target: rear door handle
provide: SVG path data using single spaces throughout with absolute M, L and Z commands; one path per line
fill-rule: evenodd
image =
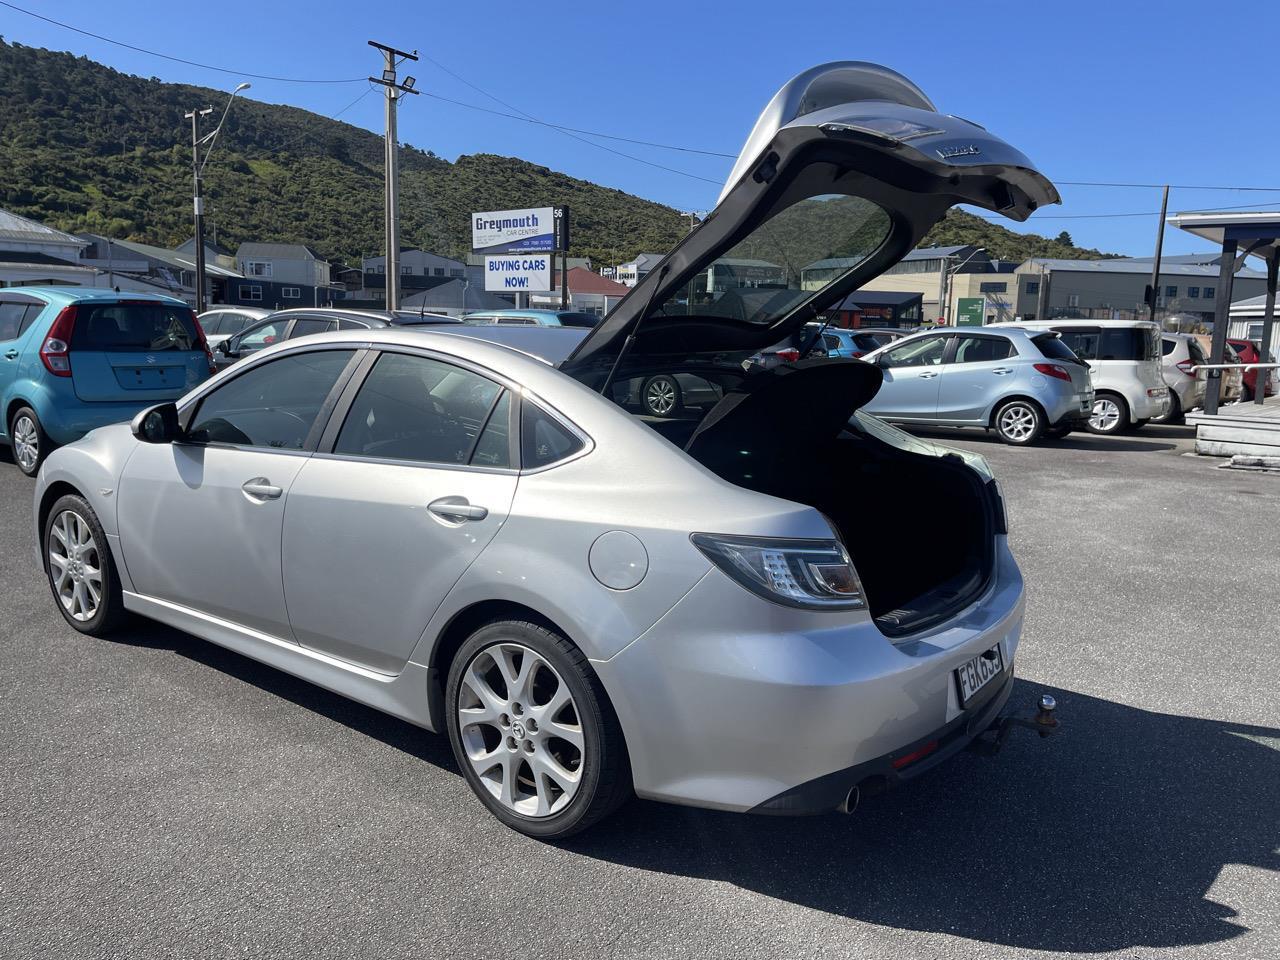
M 19 351 L 16 349 L 10 349 L 4 354 L 5 358 L 11 360 L 16 359 L 19 355 Z
M 938 373 L 935 371 L 927 371 L 920 374 L 919 377 L 921 379 L 928 379 L 937 377 Z
M 260 500 L 277 499 L 282 496 L 283 491 L 281 487 L 272 485 L 268 478 L 262 477 L 257 477 L 242 483 L 242 491 L 251 498 Z
M 477 521 L 485 519 L 489 513 L 486 507 L 470 504 L 465 497 L 457 496 L 451 496 L 435 500 L 428 505 L 428 510 L 438 517 L 454 522 Z
M 992 372 L 998 375 L 1002 375 L 1007 374 L 1013 372 L 1013 368 L 1007 367 L 1001 368 L 994 368 Z

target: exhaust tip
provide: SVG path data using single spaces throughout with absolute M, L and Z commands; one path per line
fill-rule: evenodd
M 854 785 L 836 810 L 846 815 L 854 813 L 858 806 L 860 798 L 860 788 L 856 785 Z

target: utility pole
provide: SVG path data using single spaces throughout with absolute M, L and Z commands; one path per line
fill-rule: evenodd
M 400 289 L 398 199 L 398 167 L 397 108 L 399 98 L 406 93 L 419 94 L 414 88 L 415 79 L 408 75 L 401 84 L 397 79 L 396 68 L 403 60 L 418 60 L 417 51 L 407 52 L 370 40 L 369 45 L 381 51 L 384 57 L 384 67 L 380 78 L 370 77 L 371 81 L 383 85 L 386 89 L 385 122 L 385 226 L 386 266 L 386 309 L 397 310 L 400 303 Z
M 1158 224 L 1151 284 L 1151 293 L 1149 305 L 1149 319 L 1154 322 L 1156 318 L 1157 304 L 1159 297 L 1163 237 L 1167 211 L 1167 205 L 1170 187 L 1166 184 L 1163 189 L 1162 204 Z

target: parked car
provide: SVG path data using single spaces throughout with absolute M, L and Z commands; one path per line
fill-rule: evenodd
M 1162 375 L 1171 392 L 1170 406 L 1166 414 L 1151 418 L 1154 423 L 1181 423 L 1184 414 L 1203 406 L 1207 376 L 1205 371 L 1195 369 L 1200 365 L 1208 362 L 1197 338 L 1191 334 L 1165 333 L 1162 337 Z
M 974 426 L 994 430 L 1003 442 L 1015 445 L 1032 445 L 1043 437 L 1060 438 L 1086 423 L 1094 401 L 1088 368 L 1066 348 L 1055 332 L 985 327 L 980 330 L 945 328 L 908 337 L 871 353 L 864 358 L 882 369 L 885 379 L 877 395 L 862 408 L 888 421 L 938 426 Z
M 881 339 L 871 332 L 859 330 L 827 327 L 821 333 L 821 343 L 826 356 L 839 357 L 860 358 L 878 349 L 886 343 L 891 341 Z
M 246 326 L 271 314 L 272 310 L 261 308 L 233 306 L 216 306 L 197 316 L 211 350 L 216 350 L 219 344 L 231 336 L 241 332 Z
M 375 329 L 390 326 L 416 326 L 463 323 L 460 319 L 444 315 L 412 311 L 349 310 L 334 308 L 292 308 L 272 312 L 220 342 L 214 354 L 217 368 L 222 369 L 242 358 L 281 341 L 333 330 Z
M 903 76 L 865 63 L 834 63 L 805 72 L 782 89 L 751 134 L 718 206 L 557 367 L 451 328 L 342 330 L 274 344 L 183 396 L 52 453 L 39 477 L 34 522 L 53 602 L 72 629 L 103 635 L 130 610 L 210 640 L 449 737 L 462 777 L 499 820 L 532 837 L 561 837 L 588 827 L 632 795 L 732 811 L 787 814 L 853 809 L 862 790 L 907 783 L 985 736 L 992 752 L 1005 734 L 1024 607 L 1024 584 L 1008 545 L 1002 496 L 982 458 L 921 443 L 858 409 L 880 389 L 881 368 L 858 360 L 821 358 L 750 373 L 741 364 L 895 263 L 956 203 L 975 205 L 1020 220 L 1059 197 L 1026 157 L 975 124 L 941 113 Z M 737 383 L 700 421 L 637 418 L 613 402 L 611 384 L 683 361 L 717 370 Z M 747 312 L 715 313 L 722 299 L 686 306 L 695 276 L 729 276 L 739 241 L 769 263 L 801 263 L 818 248 L 847 264 L 838 275 L 802 286 L 797 271 Z M 868 511 L 865 506 L 906 492 L 924 490 L 920 509 Z M 1053 701 L 1044 697 L 1035 728 L 1051 732 Z
M 1263 380 L 1265 392 L 1263 397 L 1274 395 L 1276 374 L 1275 369 L 1261 371 L 1255 370 L 1245 370 L 1242 377 L 1243 391 L 1242 400 L 1254 400 L 1260 373 L 1265 375 Z M 1275 362 L 1274 356 L 1267 361 L 1262 361 L 1261 345 L 1250 340 L 1233 338 L 1226 341 L 1235 349 L 1241 363 Z
M 1086 428 L 1091 432 L 1106 435 L 1142 427 L 1151 419 L 1166 414 L 1171 405 L 1170 394 L 1161 371 L 1160 327 L 1151 321 L 1059 319 L 1010 322 L 993 327 L 1017 326 L 1030 330 L 1052 330 L 1060 333 L 1063 344 L 1077 357 L 1088 364 L 1095 395 L 1094 406 Z
M 481 311 L 465 314 L 464 321 L 473 324 L 531 325 L 589 328 L 594 327 L 600 320 L 599 316 L 590 312 L 529 309 L 510 309 Z
M 860 327 L 853 331 L 861 336 L 870 336 L 880 347 L 897 341 L 909 335 L 912 331 L 902 328 L 874 328 Z
M 27 476 L 35 476 L 51 449 L 78 439 L 97 426 L 129 419 L 139 410 L 158 401 L 177 398 L 211 375 L 214 363 L 192 309 L 180 301 L 166 297 L 81 288 L 32 286 L 0 289 L 0 408 L 4 414 L 0 437 L 11 445 L 16 464 Z
M 1222 370 L 1219 402 L 1223 404 L 1240 402 L 1244 394 L 1244 371 L 1238 368 Z M 1205 334 L 1195 334 L 1207 363 L 1211 361 L 1213 354 L 1212 336 Z M 1233 345 L 1228 341 L 1224 347 L 1223 364 L 1237 364 L 1242 362 Z

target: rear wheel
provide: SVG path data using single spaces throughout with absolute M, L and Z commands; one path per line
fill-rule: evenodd
M 642 405 L 648 414 L 660 417 L 671 417 L 679 413 L 682 408 L 682 391 L 674 377 L 667 375 L 660 375 L 649 378 L 643 385 L 641 396 Z
M 1124 400 L 1116 394 L 1104 393 L 1096 396 L 1088 424 L 1089 432 L 1101 435 L 1112 435 L 1122 431 L 1129 425 L 1129 414 Z
M 104 531 L 93 510 L 83 498 L 77 495 L 66 495 L 56 501 L 48 514 L 43 531 L 44 565 L 52 593 L 65 620 L 77 631 L 95 636 L 105 636 L 117 629 L 126 618 L 121 587 Z
M 1170 405 L 1166 413 L 1160 416 L 1150 418 L 1148 422 L 1163 425 L 1172 425 L 1181 424 L 1184 419 L 1180 398 L 1176 392 L 1170 390 Z
M 582 653 L 563 636 L 533 623 L 506 621 L 485 625 L 466 641 L 451 662 L 446 697 L 449 734 L 457 762 L 473 791 L 496 818 L 519 832 L 541 839 L 562 838 L 586 829 L 618 807 L 631 795 L 630 767 L 620 727 L 603 690 Z
M 29 407 L 24 406 L 15 411 L 9 425 L 9 430 L 15 463 L 23 473 L 30 477 L 36 476 L 43 461 L 51 450 L 53 445 L 45 433 L 35 412 Z
M 1015 399 L 1006 402 L 997 409 L 994 416 L 995 430 L 1004 442 L 1013 445 L 1029 445 L 1037 441 L 1045 430 L 1045 419 L 1043 414 L 1035 404 L 1027 400 Z

